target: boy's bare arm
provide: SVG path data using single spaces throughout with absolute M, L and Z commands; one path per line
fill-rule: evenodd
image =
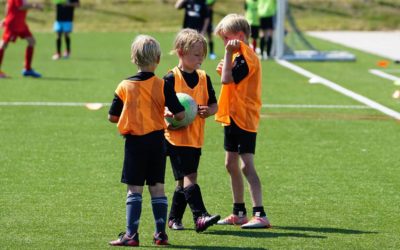
M 217 103 L 214 103 L 207 106 L 200 105 L 199 108 L 198 113 L 201 118 L 206 118 L 213 115 L 218 111 L 218 107 Z
M 118 123 L 119 119 L 119 116 L 110 115 L 109 113 L 108 118 L 108 120 L 112 123 Z
M 221 77 L 221 82 L 224 84 L 228 84 L 233 82 L 234 81 L 232 73 L 233 64 L 232 63 L 232 58 L 234 53 L 240 49 L 240 41 L 238 40 L 229 40 L 225 48 L 225 52 L 224 61 L 222 68 Z
M 184 7 L 183 6 L 186 2 L 186 0 L 177 0 L 176 4 L 175 2 L 175 7 L 176 9 L 180 9 Z

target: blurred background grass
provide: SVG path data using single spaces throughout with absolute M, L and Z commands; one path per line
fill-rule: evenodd
M 183 11 L 174 10 L 175 0 L 81 0 L 81 8 L 76 10 L 75 32 L 107 32 L 111 31 L 124 32 L 151 32 L 174 31 L 182 25 Z M 299 25 L 302 30 L 393 30 L 400 29 L 400 0 L 289 0 L 292 11 Z M 52 26 L 55 16 L 54 5 L 51 0 L 34 1 L 30 2 L 42 2 L 46 6 L 43 12 L 32 10 L 28 15 L 28 21 L 32 31 L 52 32 Z M 215 7 L 215 24 L 228 13 L 243 13 L 244 0 L 217 0 Z M 0 12 L 4 13 L 5 0 L 0 0 Z

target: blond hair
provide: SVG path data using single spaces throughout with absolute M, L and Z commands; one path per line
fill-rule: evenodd
M 180 51 L 184 54 L 185 54 L 197 43 L 201 43 L 203 47 L 204 57 L 207 55 L 207 42 L 204 36 L 194 29 L 186 28 L 180 31 L 175 38 L 173 50 L 172 49 L 171 54 L 179 54 L 176 52 Z
M 237 14 L 228 14 L 219 22 L 215 29 L 214 33 L 219 36 L 221 37 L 225 34 L 228 33 L 232 33 L 237 34 L 235 33 L 243 32 L 247 40 L 249 37 L 251 32 L 249 23 L 248 22 L 244 16 Z
M 161 53 L 160 45 L 156 39 L 150 36 L 146 35 L 138 35 L 133 42 L 131 46 L 131 60 L 132 62 L 140 67 L 144 67 L 153 65 L 158 63 Z

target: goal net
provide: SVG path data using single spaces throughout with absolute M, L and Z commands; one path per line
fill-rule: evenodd
M 288 0 L 277 0 L 277 6 L 276 21 L 273 46 L 273 52 L 276 58 L 284 60 L 296 61 L 353 61 L 357 58 L 352 54 L 345 51 L 322 51 L 313 46 L 307 39 L 303 33 L 298 27 L 289 7 Z

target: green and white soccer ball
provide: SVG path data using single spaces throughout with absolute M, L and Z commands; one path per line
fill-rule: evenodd
M 178 121 L 171 117 L 167 117 L 165 118 L 173 127 L 177 128 L 187 126 L 191 124 L 195 118 L 197 114 L 198 110 L 198 106 L 194 99 L 189 95 L 185 93 L 177 93 L 177 96 L 179 101 L 184 108 L 185 110 L 185 118 L 182 120 Z

